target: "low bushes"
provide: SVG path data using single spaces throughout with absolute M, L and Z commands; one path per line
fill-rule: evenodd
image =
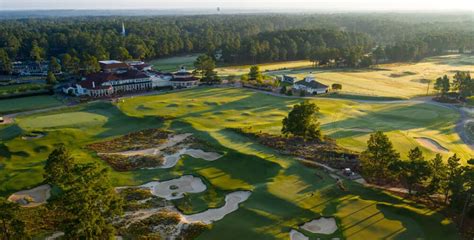
M 91 144 L 86 147 L 100 153 L 106 153 L 126 151 L 143 149 L 152 148 L 164 143 L 172 132 L 159 129 L 149 129 L 131 133 L 108 141 L 96 143 Z
M 139 169 L 148 168 L 153 168 L 157 167 L 162 166 L 164 162 L 164 158 L 161 156 L 143 155 L 127 156 L 116 154 L 101 154 L 100 158 L 110 164 L 112 168 L 117 171 L 131 171 Z

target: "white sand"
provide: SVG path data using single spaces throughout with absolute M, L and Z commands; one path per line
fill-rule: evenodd
M 439 152 L 443 153 L 445 152 L 449 152 L 449 150 L 436 141 L 430 138 L 422 137 L 418 137 L 420 138 L 415 138 L 421 145 L 436 152 Z
M 56 232 L 50 236 L 46 237 L 45 240 L 54 240 L 65 235 L 65 233 L 63 232 Z
M 336 222 L 334 218 L 329 218 L 321 217 L 323 218 L 316 219 L 306 223 L 302 226 L 300 228 L 313 233 L 326 234 L 331 234 L 335 232 L 338 228 Z
M 167 148 L 172 147 L 179 143 L 183 141 L 188 137 L 192 135 L 191 133 L 184 133 L 186 134 L 182 134 L 174 135 L 168 138 L 166 142 L 160 145 L 155 148 L 152 148 L 140 150 L 134 150 L 126 151 L 115 153 L 101 153 L 104 154 L 118 154 L 126 156 L 147 155 L 157 155 L 161 154 L 161 150 L 163 150 Z
M 213 209 L 209 209 L 203 212 L 191 215 L 182 215 L 186 222 L 202 222 L 206 224 L 210 224 L 215 221 L 221 220 L 225 216 L 230 213 L 238 210 L 240 203 L 246 201 L 250 197 L 251 193 L 250 191 L 236 191 L 226 195 L 225 201 L 225 205 L 222 207 Z
M 175 166 L 183 154 L 184 155 L 189 155 L 194 158 L 197 158 L 202 159 L 208 161 L 214 161 L 222 157 L 223 156 L 219 154 L 214 152 L 204 152 L 203 150 L 197 149 L 190 149 L 184 148 L 174 154 L 165 156 L 163 166 L 159 167 L 162 168 L 171 168 Z
M 197 193 L 205 191 L 207 187 L 200 178 L 189 175 L 185 175 L 178 178 L 167 181 L 160 182 L 158 181 L 151 182 L 143 185 L 140 187 L 145 187 L 150 189 L 151 193 L 156 196 L 169 200 L 178 199 L 184 197 L 184 193 Z M 173 185 L 178 189 L 171 189 Z M 173 197 L 173 192 L 175 194 Z
M 46 203 L 46 202 L 50 197 L 51 188 L 49 185 L 45 184 L 46 185 L 41 185 L 32 189 L 28 190 L 20 191 L 13 194 L 8 198 L 8 201 L 15 202 L 19 203 L 21 206 L 26 207 L 35 207 Z
M 302 233 L 296 230 L 292 229 L 290 232 L 290 240 L 309 240 L 309 238 Z
M 36 134 L 32 134 L 32 136 L 22 136 L 21 138 L 24 140 L 32 140 L 42 138 L 46 135 L 42 133 L 34 133 Z

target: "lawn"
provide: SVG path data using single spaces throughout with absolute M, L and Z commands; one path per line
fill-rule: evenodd
M 48 95 L 42 95 L 36 96 L 17 98 L 9 99 L 0 99 L 0 114 L 4 114 L 9 113 L 25 111 L 53 107 L 62 105 L 62 102 L 58 101 L 55 97 Z
M 455 71 L 469 71 L 474 72 L 474 56 L 468 55 L 449 55 L 445 56 L 428 58 L 416 63 L 381 64 L 368 69 L 333 69 L 313 68 L 310 61 L 295 61 L 264 64 L 258 64 L 262 71 L 266 71 L 265 74 L 273 76 L 289 75 L 302 79 L 309 74 L 313 74 L 317 80 L 329 86 L 335 83 L 342 84 L 342 91 L 345 95 L 393 98 L 410 98 L 435 93 L 433 86 L 435 79 L 446 74 L 450 77 L 454 76 Z M 218 73 L 223 76 L 232 75 L 240 75 L 248 73 L 250 66 L 234 66 L 222 67 L 217 69 Z
M 432 138 L 451 152 L 439 152 L 446 158 L 454 152 L 466 159 L 473 153 L 460 139 L 454 130 L 455 123 L 459 117 L 458 113 L 451 109 L 428 104 L 388 103 L 389 104 L 362 103 L 346 100 L 319 98 L 313 100 L 321 108 L 321 120 L 323 131 L 328 135 L 336 139 L 343 146 L 356 151 L 363 151 L 371 132 L 381 130 L 387 133 L 394 143 L 396 149 L 405 157 L 408 150 L 418 145 L 429 158 L 433 157 L 437 152 L 420 144 L 415 138 L 423 137 Z M 178 117 L 192 123 L 193 125 L 210 129 L 230 127 L 234 128 L 251 126 L 255 130 L 279 134 L 282 119 L 293 105 L 301 100 L 270 96 L 255 92 L 238 89 L 219 89 L 206 88 L 202 89 L 191 90 L 163 95 L 127 99 L 118 106 L 126 113 L 136 117 L 151 116 L 157 113 L 168 116 Z
M 248 200 L 241 204 L 239 209 L 213 224 L 212 230 L 203 233 L 198 239 L 288 239 L 288 231 L 318 216 L 334 216 L 340 229 L 330 236 L 351 239 L 380 239 L 385 238 L 408 239 L 459 239 L 454 225 L 441 215 L 426 208 L 376 190 L 365 188 L 355 183 L 345 182 L 348 192 L 339 191 L 332 178 L 325 173 L 304 166 L 294 159 L 280 154 L 226 128 L 252 126 L 254 130 L 278 133 L 282 118 L 299 99 L 280 98 L 242 89 L 222 88 L 200 88 L 152 96 L 125 98 L 117 106 L 107 102 L 92 103 L 51 112 L 19 117 L 14 125 L 0 128 L 0 138 L 4 139 L 0 145 L 0 196 L 6 196 L 15 191 L 37 185 L 42 182 L 43 162 L 57 143 L 64 143 L 71 149 L 75 157 L 83 161 L 95 161 L 108 168 L 96 155 L 85 148 L 87 144 L 147 128 L 168 128 L 175 131 L 189 133 L 209 143 L 216 151 L 225 153 L 224 158 L 211 162 L 186 156 L 172 169 L 151 169 L 128 172 L 111 172 L 112 183 L 117 186 L 142 184 L 151 180 L 164 180 L 188 174 L 202 177 L 208 188 L 204 193 L 189 194 L 190 207 L 179 200 L 175 201 L 178 207 L 191 214 L 222 205 L 225 194 L 237 190 L 251 190 L 252 194 Z M 425 135 L 436 139 L 462 154 L 465 149 L 452 129 L 458 114 L 449 109 L 425 104 L 362 104 L 347 100 L 314 99 L 321 109 L 321 119 L 324 132 L 337 139 L 340 143 L 355 149 L 362 149 L 368 135 L 366 128 L 387 130 L 398 150 L 404 150 L 417 145 L 414 136 Z M 20 134 L 33 131 L 46 132 L 46 137 L 29 141 L 21 139 Z M 325 235 L 305 233 L 312 238 L 327 238 Z M 171 119 L 164 122 L 157 117 L 166 115 Z M 322 178 L 316 177 L 315 170 Z M 425 153 L 430 154 L 429 150 L 424 149 Z M 363 132 L 352 131 L 356 128 Z
M 192 70 L 194 67 L 194 62 L 198 56 L 198 54 L 193 54 L 195 55 L 190 55 L 174 57 L 153 60 L 149 63 L 153 66 L 154 69 L 167 72 L 174 72 L 178 70 L 182 66 L 186 67 L 188 70 Z

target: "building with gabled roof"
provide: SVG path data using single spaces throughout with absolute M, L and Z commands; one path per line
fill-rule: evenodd
M 293 88 L 297 90 L 304 91 L 311 94 L 320 94 L 327 93 L 329 88 L 328 86 L 321 83 L 315 80 L 315 77 L 311 75 L 308 75 L 304 80 L 298 81 L 294 83 Z

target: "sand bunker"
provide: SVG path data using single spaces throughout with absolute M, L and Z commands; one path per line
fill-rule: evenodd
M 436 141 L 432 139 L 424 137 L 418 137 L 420 138 L 415 138 L 421 145 L 436 152 L 442 152 L 440 153 L 449 152 L 449 151 L 450 150 L 444 147 Z
M 309 238 L 302 233 L 296 230 L 292 229 L 290 232 L 290 240 L 309 240 Z
M 164 144 L 162 144 L 155 148 L 152 148 L 140 150 L 136 150 L 126 151 L 118 153 L 114 153 L 114 154 L 118 154 L 126 156 L 147 155 L 156 155 L 160 154 L 160 151 L 170 147 L 172 147 L 178 144 L 183 141 L 188 137 L 192 135 L 191 133 L 187 133 L 183 134 L 180 134 L 171 136 Z
M 239 203 L 246 201 L 250 197 L 251 193 L 250 191 L 236 191 L 238 192 L 233 192 L 227 195 L 225 199 L 225 205 L 219 208 L 209 209 L 203 212 L 191 215 L 182 215 L 186 222 L 202 222 L 206 224 L 210 224 L 215 221 L 221 220 L 226 215 L 239 209 Z
M 31 133 L 21 137 L 24 140 L 32 140 L 42 138 L 46 135 L 45 134 L 40 132 L 33 132 Z
M 183 154 L 184 155 L 189 155 L 194 158 L 198 158 L 203 159 L 209 161 L 214 161 L 223 156 L 219 154 L 214 152 L 204 152 L 203 150 L 197 149 L 190 149 L 184 148 L 177 152 L 177 153 L 170 155 L 164 157 L 164 161 L 163 166 L 159 167 L 162 168 L 170 168 L 175 166 Z
M 323 218 L 316 219 L 306 223 L 300 227 L 303 229 L 312 233 L 325 234 L 331 234 L 338 230 L 336 222 L 334 218 L 329 218 L 321 217 Z
M 56 232 L 50 236 L 46 237 L 45 240 L 54 240 L 64 236 L 66 234 L 63 232 Z
M 46 203 L 46 202 L 50 197 L 51 188 L 50 186 L 46 184 L 47 185 L 42 185 L 32 189 L 28 190 L 20 191 L 13 194 L 8 198 L 8 201 L 19 203 L 21 206 L 26 207 L 35 207 Z
M 200 178 L 189 175 L 185 175 L 178 178 L 167 181 L 160 182 L 158 181 L 151 182 L 143 185 L 140 187 L 145 187 L 150 189 L 151 193 L 156 196 L 169 200 L 178 199 L 184 197 L 184 193 L 197 193 L 205 191 L 207 187 Z
M 175 153 L 170 155 L 166 155 L 163 154 L 163 150 L 176 146 L 187 138 L 193 134 L 188 133 L 182 134 L 174 135 L 168 139 L 166 143 L 162 144 L 155 148 L 151 148 L 147 149 L 126 151 L 117 153 L 110 153 L 111 154 L 117 154 L 129 157 L 146 155 L 153 156 L 158 156 L 165 155 L 164 160 L 163 165 L 157 168 L 171 168 L 175 166 L 183 154 L 184 155 L 190 155 L 191 157 L 203 159 L 209 161 L 213 161 L 219 159 L 223 155 L 213 152 L 206 152 L 199 149 L 183 148 Z M 105 155 L 110 154 L 108 153 L 99 153 Z

